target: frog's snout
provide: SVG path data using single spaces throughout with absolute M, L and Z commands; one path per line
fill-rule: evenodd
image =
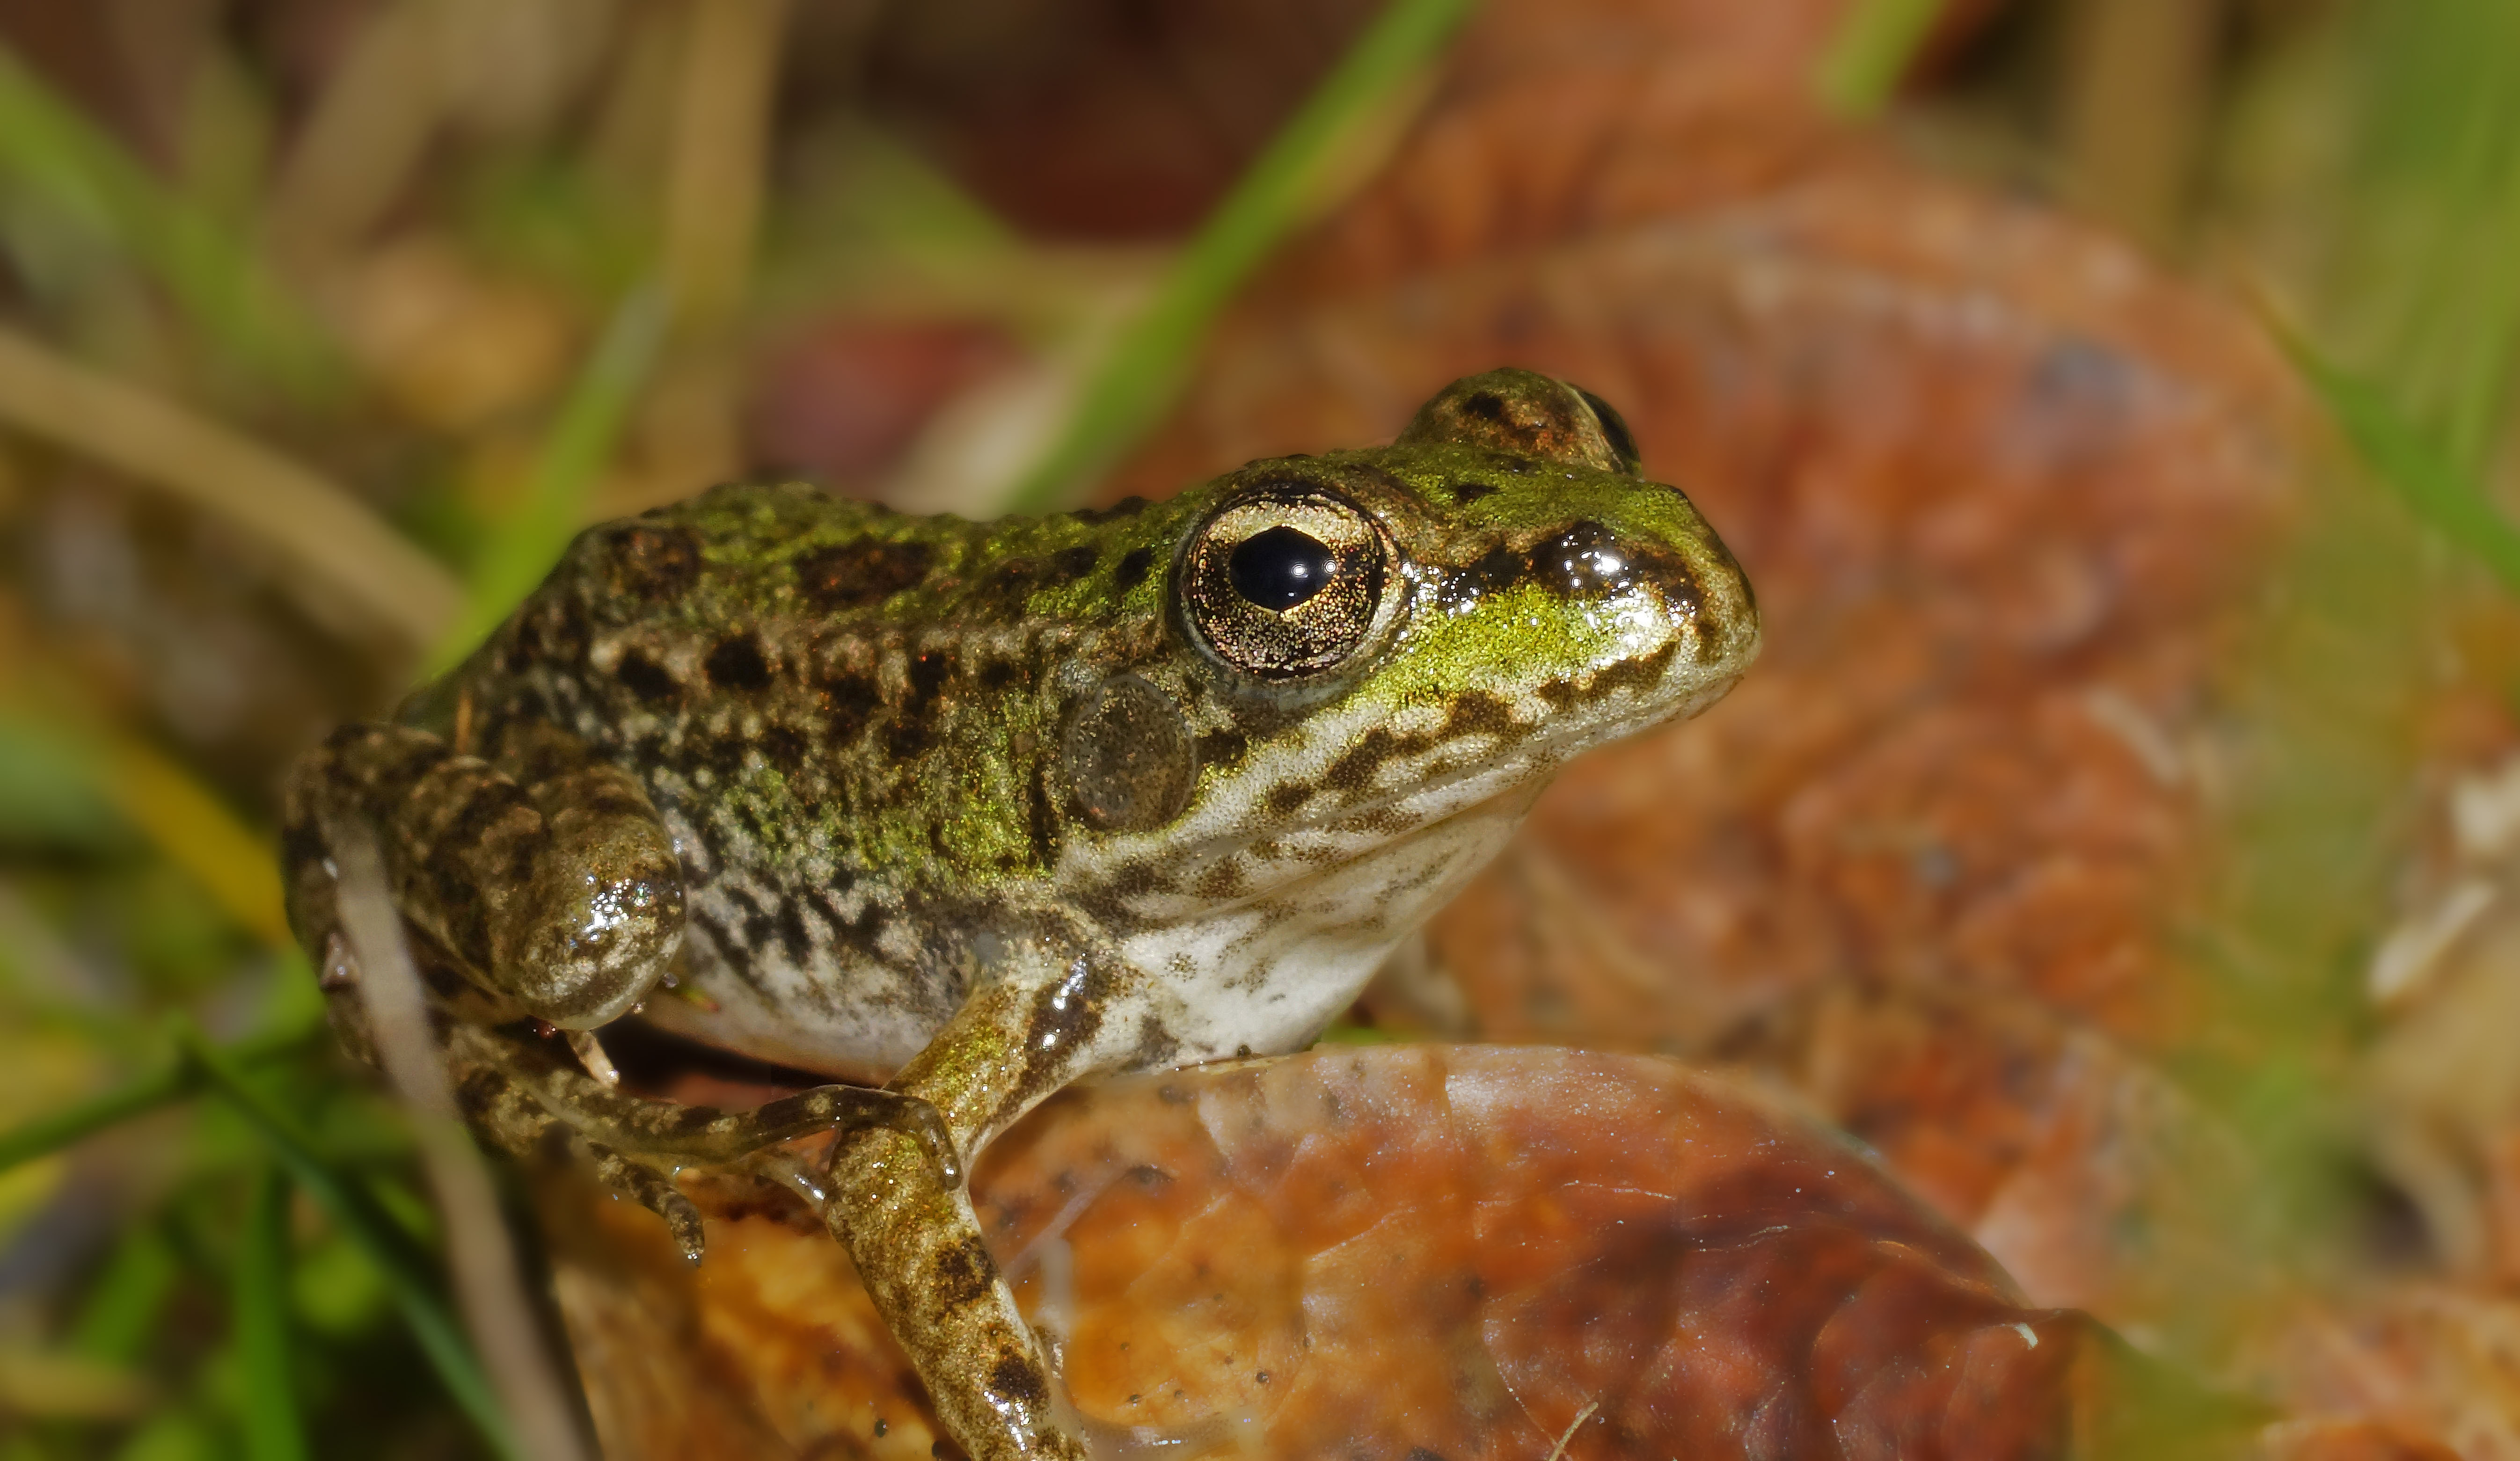
M 1625 623 L 1627 631 L 1609 652 L 1621 658 L 1644 652 L 1677 651 L 1675 669 L 1686 666 L 1694 680 L 1728 680 L 1744 670 L 1757 649 L 1757 616 L 1747 579 L 1727 550 L 1691 513 L 1687 532 L 1656 531 L 1657 524 L 1625 524 L 1589 517 L 1573 521 L 1517 554 L 1493 553 L 1463 576 L 1492 591 L 1504 577 L 1535 586 L 1579 616 L 1598 622 L 1604 615 Z

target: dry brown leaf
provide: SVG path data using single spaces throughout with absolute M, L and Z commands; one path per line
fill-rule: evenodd
M 1062 1096 L 993 1149 L 975 1178 L 974 1198 L 996 1254 L 1034 1318 L 1058 1335 L 1072 1399 L 1112 1455 L 1187 1441 L 1188 1453 L 1385 1458 L 1546 1456 L 1563 1437 L 1569 1458 L 1766 1455 L 2028 1458 L 2107 1430 L 2124 1359 L 2086 1317 L 2025 1306 L 1996 1264 L 1843 1143 L 1721 1082 L 1654 1058 L 1540 1049 L 1384 1045 L 1136 1079 Z M 562 1301 L 613 1459 L 767 1455 L 765 1430 L 795 1456 L 925 1456 L 933 1435 L 916 1390 L 834 1244 L 784 1189 L 723 1181 L 692 1188 L 711 1215 L 707 1261 L 684 1271 L 652 1218 L 574 1188 L 553 1200 Z M 691 1369 L 694 1417 L 669 1414 L 654 1382 L 659 1365 Z M 669 1349 L 623 1349 L 625 1323 Z

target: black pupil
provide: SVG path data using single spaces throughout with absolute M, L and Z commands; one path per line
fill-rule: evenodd
M 1256 534 L 1235 547 L 1229 564 L 1231 580 L 1238 593 L 1254 605 L 1282 612 L 1305 602 L 1328 585 L 1336 568 L 1336 558 L 1323 543 L 1292 527 L 1281 525 Z

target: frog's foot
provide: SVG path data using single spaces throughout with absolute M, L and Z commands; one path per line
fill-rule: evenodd
M 458 1103 L 470 1127 L 489 1143 L 522 1160 L 550 1154 L 556 1144 L 579 1169 L 590 1171 L 608 1187 L 639 1202 L 662 1219 L 688 1261 L 698 1262 L 705 1244 L 699 1209 L 677 1189 L 668 1173 L 589 1137 L 549 1111 L 535 1095 L 495 1063 L 462 1062 L 456 1067 Z
M 810 1088 L 747 1111 L 732 1112 L 636 1096 L 592 1077 L 544 1040 L 461 1025 L 449 1033 L 449 1056 L 463 1061 L 495 1065 L 530 1092 L 550 1112 L 608 1147 L 637 1158 L 730 1166 L 793 1137 L 883 1128 L 912 1137 L 947 1185 L 959 1186 L 963 1174 L 959 1151 L 940 1114 L 924 1099 L 886 1090 L 836 1085 Z

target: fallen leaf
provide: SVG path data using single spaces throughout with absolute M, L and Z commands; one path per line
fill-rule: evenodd
M 974 1200 L 996 1256 L 1033 1318 L 1057 1336 L 1072 1402 L 1110 1451 L 1363 1457 L 1618 1456 L 2036 1457 L 2127 1423 L 2118 1403 L 2142 1369 L 2084 1315 L 2027 1306 L 1995 1262 L 1842 1141 L 1726 1083 L 1651 1057 L 1524 1048 L 1389 1046 L 1340 1049 L 1133 1079 L 1063 1094 L 989 1151 L 974 1179 Z M 612 1457 L 774 1455 L 756 1438 L 772 1432 L 792 1455 L 926 1455 L 932 1425 L 839 1250 L 786 1189 L 725 1179 L 686 1184 L 710 1217 L 708 1258 L 685 1270 L 648 1215 L 567 1185 L 549 1198 L 562 1299 Z M 739 1412 L 727 1441 L 660 1411 L 659 1365 L 700 1375 L 695 1413 Z M 2231 1441 L 2230 1414 L 2206 1429 Z

